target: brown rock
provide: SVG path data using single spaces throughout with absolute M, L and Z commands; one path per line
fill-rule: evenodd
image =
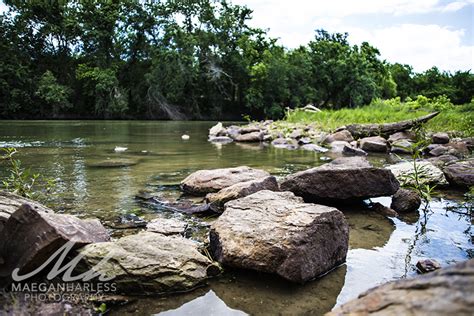
M 256 132 L 252 132 L 238 135 L 233 139 L 238 142 L 261 142 L 263 139 L 264 133 L 259 131 L 254 131 Z
M 392 199 L 391 208 L 400 213 L 404 213 L 417 211 L 421 204 L 421 199 L 418 193 L 412 190 L 400 188 L 393 196 Z
M 335 141 L 342 141 L 350 143 L 351 142 L 354 140 L 350 132 L 346 130 L 342 130 L 326 136 L 322 142 L 322 143 L 329 144 Z
M 210 235 L 211 250 L 214 258 L 225 265 L 277 274 L 288 280 L 301 283 L 312 279 L 328 271 L 345 260 L 348 248 L 348 225 L 342 213 L 334 208 L 320 205 L 303 203 L 302 199 L 294 196 L 291 192 L 276 192 L 263 190 L 243 198 L 228 202 L 225 206 L 225 212 L 212 224 Z
M 364 199 L 372 197 L 393 195 L 399 189 L 399 184 L 392 173 L 388 170 L 380 168 L 371 167 L 368 162 L 360 157 L 340 158 L 332 162 L 321 166 L 296 173 L 287 177 L 281 184 L 281 190 L 290 191 L 303 198 L 307 201 L 320 201 L 337 200 Z
M 432 135 L 432 142 L 435 144 L 448 144 L 450 139 L 448 134 L 443 132 L 439 132 Z
M 435 260 L 433 259 L 426 259 L 422 260 L 419 260 L 416 265 L 417 268 L 420 273 L 427 273 L 432 272 L 436 270 L 441 269 L 441 265 Z
M 146 226 L 147 231 L 155 233 L 159 233 L 165 235 L 184 235 L 187 225 L 187 223 L 183 221 L 176 218 L 156 218 L 149 222 Z
M 360 141 L 360 148 L 366 151 L 371 152 L 387 152 L 388 149 L 387 144 L 387 140 L 382 137 L 378 136 L 372 136 L 374 137 L 370 137 L 362 138 Z
M 413 132 L 407 131 L 401 131 L 403 132 L 398 132 L 393 134 L 389 136 L 388 141 L 390 143 L 405 139 L 410 141 L 414 141 L 416 138 L 415 134 Z
M 382 204 L 378 202 L 374 203 L 373 203 L 371 207 L 372 211 L 376 212 L 382 215 L 390 217 L 398 217 L 398 213 L 394 210 L 390 208 L 385 206 Z
M 39 203 L 24 197 L 11 193 L 4 191 L 0 191 L 0 232 L 2 231 L 5 223 L 12 214 L 23 204 L 28 204 L 34 209 L 39 212 L 52 213 L 54 212 L 43 205 Z
M 363 150 L 362 149 L 351 146 L 344 145 L 342 152 L 344 155 L 351 156 L 366 156 L 369 154 Z
M 21 273 L 31 271 L 40 266 L 59 248 L 69 241 L 74 242 L 76 247 L 82 246 L 92 243 L 108 241 L 109 237 L 106 230 L 98 220 L 83 220 L 71 215 L 58 214 L 41 212 L 37 211 L 27 204 L 23 204 L 18 210 L 14 212 L 5 224 L 4 230 L 1 232 L 0 245 L 0 256 L 5 260 L 4 264 L 0 266 L 0 278 L 9 279 L 14 268 L 19 268 Z
M 470 260 L 451 267 L 411 279 L 404 279 L 382 285 L 366 292 L 362 294 L 358 298 L 338 307 L 326 315 L 407 315 L 448 315 L 471 316 L 474 309 L 474 301 L 471 294 L 474 293 L 474 260 Z
M 253 180 L 270 176 L 268 172 L 261 170 L 252 168 L 245 166 L 239 166 L 241 167 L 205 170 L 200 170 L 193 173 L 186 178 L 181 183 L 181 189 L 186 193 L 198 195 L 204 195 L 208 193 L 213 193 L 230 186 L 238 183 Z
M 470 160 L 456 162 L 445 167 L 443 171 L 446 178 L 449 183 L 456 186 L 467 187 L 474 186 L 474 159 L 468 159 Z
M 272 176 L 239 183 L 223 189 L 216 193 L 211 193 L 206 196 L 207 203 L 209 203 L 212 210 L 216 212 L 222 212 L 226 202 L 250 195 L 254 193 L 262 190 L 279 191 L 279 187 L 276 178 Z

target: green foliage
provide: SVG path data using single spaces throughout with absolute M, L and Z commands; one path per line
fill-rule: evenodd
M 311 123 L 319 128 L 329 131 L 344 125 L 356 123 L 364 124 L 367 123 L 386 123 L 413 119 L 413 118 L 425 115 L 431 112 L 441 110 L 440 114 L 428 122 L 425 126 L 426 130 L 431 131 L 438 131 L 455 132 L 460 136 L 470 136 L 474 135 L 474 102 L 460 106 L 454 106 L 446 97 L 442 96 L 438 98 L 430 99 L 420 95 L 415 101 L 409 99 L 405 102 L 401 102 L 400 97 L 386 100 L 376 99 L 366 106 L 351 109 L 345 108 L 337 110 L 326 110 L 316 113 L 307 112 L 299 109 L 288 111 L 284 120 L 291 123 L 303 123 L 307 124 Z
M 414 73 L 410 66 L 397 64 L 391 65 L 380 59 L 379 51 L 368 43 L 350 45 L 347 34 L 333 33 L 317 30 L 314 38 L 308 45 L 290 50 L 280 46 L 265 31 L 248 26 L 252 11 L 244 6 L 234 5 L 227 0 L 149 1 L 128 0 L 120 1 L 23 1 L 9 0 L 4 2 L 8 9 L 0 17 L 0 118 L 45 118 L 58 117 L 117 118 L 238 119 L 243 112 L 257 118 L 282 118 L 287 107 L 292 109 L 310 104 L 327 109 L 352 108 L 368 104 L 377 99 L 388 99 L 398 96 L 404 101 L 423 95 L 433 100 L 443 94 L 455 104 L 469 103 L 474 94 L 474 76 L 470 71 L 451 73 L 443 72 L 434 67 L 422 73 Z
M 0 158 L 1 162 L 6 164 L 9 174 L 2 182 L 3 189 L 28 198 L 34 198 L 41 193 L 41 187 L 43 188 L 43 192 L 50 192 L 55 186 L 54 180 L 43 177 L 39 174 L 32 173 L 30 169 L 25 169 L 22 165 L 20 160 L 13 157 L 18 151 L 14 148 L 3 148 L 3 154 Z

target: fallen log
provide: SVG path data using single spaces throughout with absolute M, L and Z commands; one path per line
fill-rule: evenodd
M 352 124 L 342 128 L 337 130 L 347 129 L 352 135 L 356 139 L 364 137 L 379 136 L 387 136 L 392 134 L 410 129 L 421 124 L 425 123 L 439 114 L 441 112 L 434 112 L 429 114 L 415 119 L 402 121 L 398 122 L 381 124 Z

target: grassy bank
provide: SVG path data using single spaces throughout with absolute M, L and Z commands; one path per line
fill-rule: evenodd
M 359 123 L 385 123 L 413 119 L 417 117 L 422 116 L 434 111 L 441 111 L 440 115 L 429 121 L 426 125 L 426 129 L 433 132 L 442 131 L 449 132 L 457 136 L 474 136 L 474 98 L 469 104 L 461 105 L 453 105 L 446 97 L 441 97 L 433 99 L 429 99 L 420 95 L 416 100 L 408 100 L 402 103 L 399 98 L 387 100 L 375 100 L 369 105 L 357 108 L 334 110 L 325 110 L 317 113 L 307 112 L 303 110 L 292 110 L 288 111 L 285 118 L 281 123 L 297 123 L 312 124 L 316 127 L 325 130 L 330 131 L 344 125 Z

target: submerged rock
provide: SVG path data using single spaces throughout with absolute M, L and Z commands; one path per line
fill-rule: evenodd
M 139 161 L 134 159 L 118 158 L 114 158 L 112 159 L 108 159 L 101 161 L 88 163 L 87 165 L 88 167 L 97 168 L 120 168 L 132 166 L 136 165 L 140 162 Z
M 198 195 L 204 195 L 208 193 L 213 193 L 230 186 L 238 183 L 253 180 L 270 176 L 268 172 L 259 169 L 255 169 L 245 166 L 240 166 L 240 167 L 216 169 L 204 170 L 200 170 L 193 173 L 186 178 L 181 183 L 181 189 L 186 193 Z
M 423 161 L 416 161 L 419 177 L 419 181 L 421 184 L 440 185 L 446 185 L 447 182 L 443 173 L 440 169 L 428 161 L 423 160 Z M 392 165 L 387 167 L 395 176 L 401 184 L 406 185 L 415 185 L 415 181 L 413 177 L 415 170 L 413 162 L 409 161 Z
M 363 199 L 380 196 L 388 196 L 393 194 L 398 190 L 399 186 L 398 182 L 390 171 L 382 168 L 373 168 L 365 159 L 359 157 L 339 158 L 330 163 L 321 166 L 296 173 L 287 177 L 281 184 L 281 190 L 290 191 L 303 198 L 307 201 L 321 201 L 359 199 Z
M 328 316 L 343 315 L 467 315 L 471 315 L 474 308 L 474 302 L 472 296 L 474 292 L 474 260 L 470 260 L 458 264 L 454 266 L 411 279 L 404 279 L 382 285 L 361 294 L 358 298 L 338 307 L 326 315 Z
M 372 136 L 374 137 L 370 137 L 362 138 L 360 141 L 360 148 L 364 150 L 364 151 L 373 152 L 387 152 L 388 147 L 387 146 L 387 140 L 384 138 L 380 136 Z
M 474 186 L 474 159 L 468 159 L 470 160 L 456 162 L 447 166 L 443 170 L 447 180 L 451 185 L 466 187 Z
M 385 216 L 392 217 L 398 217 L 399 214 L 393 209 L 385 206 L 382 204 L 378 202 L 371 204 L 371 210 Z
M 279 187 L 276 178 L 272 176 L 239 183 L 223 189 L 216 193 L 211 193 L 206 196 L 207 203 L 209 203 L 212 210 L 216 212 L 222 212 L 226 202 L 240 198 L 254 193 L 262 190 L 279 191 Z
M 417 211 L 421 204 L 421 198 L 418 193 L 412 190 L 400 188 L 393 196 L 392 199 L 391 208 L 396 211 L 400 213 L 404 213 Z
M 225 212 L 211 225 L 210 238 L 210 244 L 212 253 L 215 259 L 225 265 L 277 274 L 290 281 L 302 283 L 312 279 L 330 270 L 345 260 L 348 248 L 348 236 L 349 228 L 342 212 L 334 208 L 320 205 L 303 203 L 302 199 L 289 192 L 276 192 L 263 190 L 243 198 L 228 202 L 225 206 Z
M 0 278 L 4 278 L 9 279 L 13 270 L 18 267 L 21 272 L 29 272 L 40 266 L 57 250 L 63 246 L 66 242 L 70 241 L 74 242 L 76 247 L 92 243 L 108 241 L 109 237 L 106 230 L 98 220 L 82 220 L 72 215 L 59 214 L 40 212 L 36 210 L 28 204 L 23 204 L 18 210 L 13 213 L 6 223 L 0 237 L 0 256 L 4 262 L 0 267 Z
M 427 273 L 432 272 L 436 270 L 441 269 L 441 265 L 435 260 L 433 259 L 426 259 L 422 260 L 419 260 L 416 265 L 417 268 L 420 273 Z
M 210 136 L 208 140 L 211 142 L 218 143 L 229 143 L 233 142 L 233 139 L 227 136 Z
M 34 210 L 38 212 L 53 213 L 52 210 L 39 203 L 24 197 L 11 193 L 4 191 L 0 191 L 0 232 L 2 231 L 5 223 L 8 219 L 22 204 L 27 204 L 31 206 Z
M 179 236 L 166 236 L 161 234 L 149 232 L 141 232 L 141 233 L 124 237 L 112 242 L 98 243 L 85 246 L 79 252 L 84 256 L 83 262 L 87 270 L 95 266 L 106 257 L 110 256 L 109 260 L 95 268 L 97 272 L 112 278 L 117 285 L 118 290 L 124 293 L 141 295 L 146 294 L 159 294 L 189 291 L 201 284 L 206 279 L 217 274 L 220 270 L 210 260 L 199 252 L 197 243 Z

